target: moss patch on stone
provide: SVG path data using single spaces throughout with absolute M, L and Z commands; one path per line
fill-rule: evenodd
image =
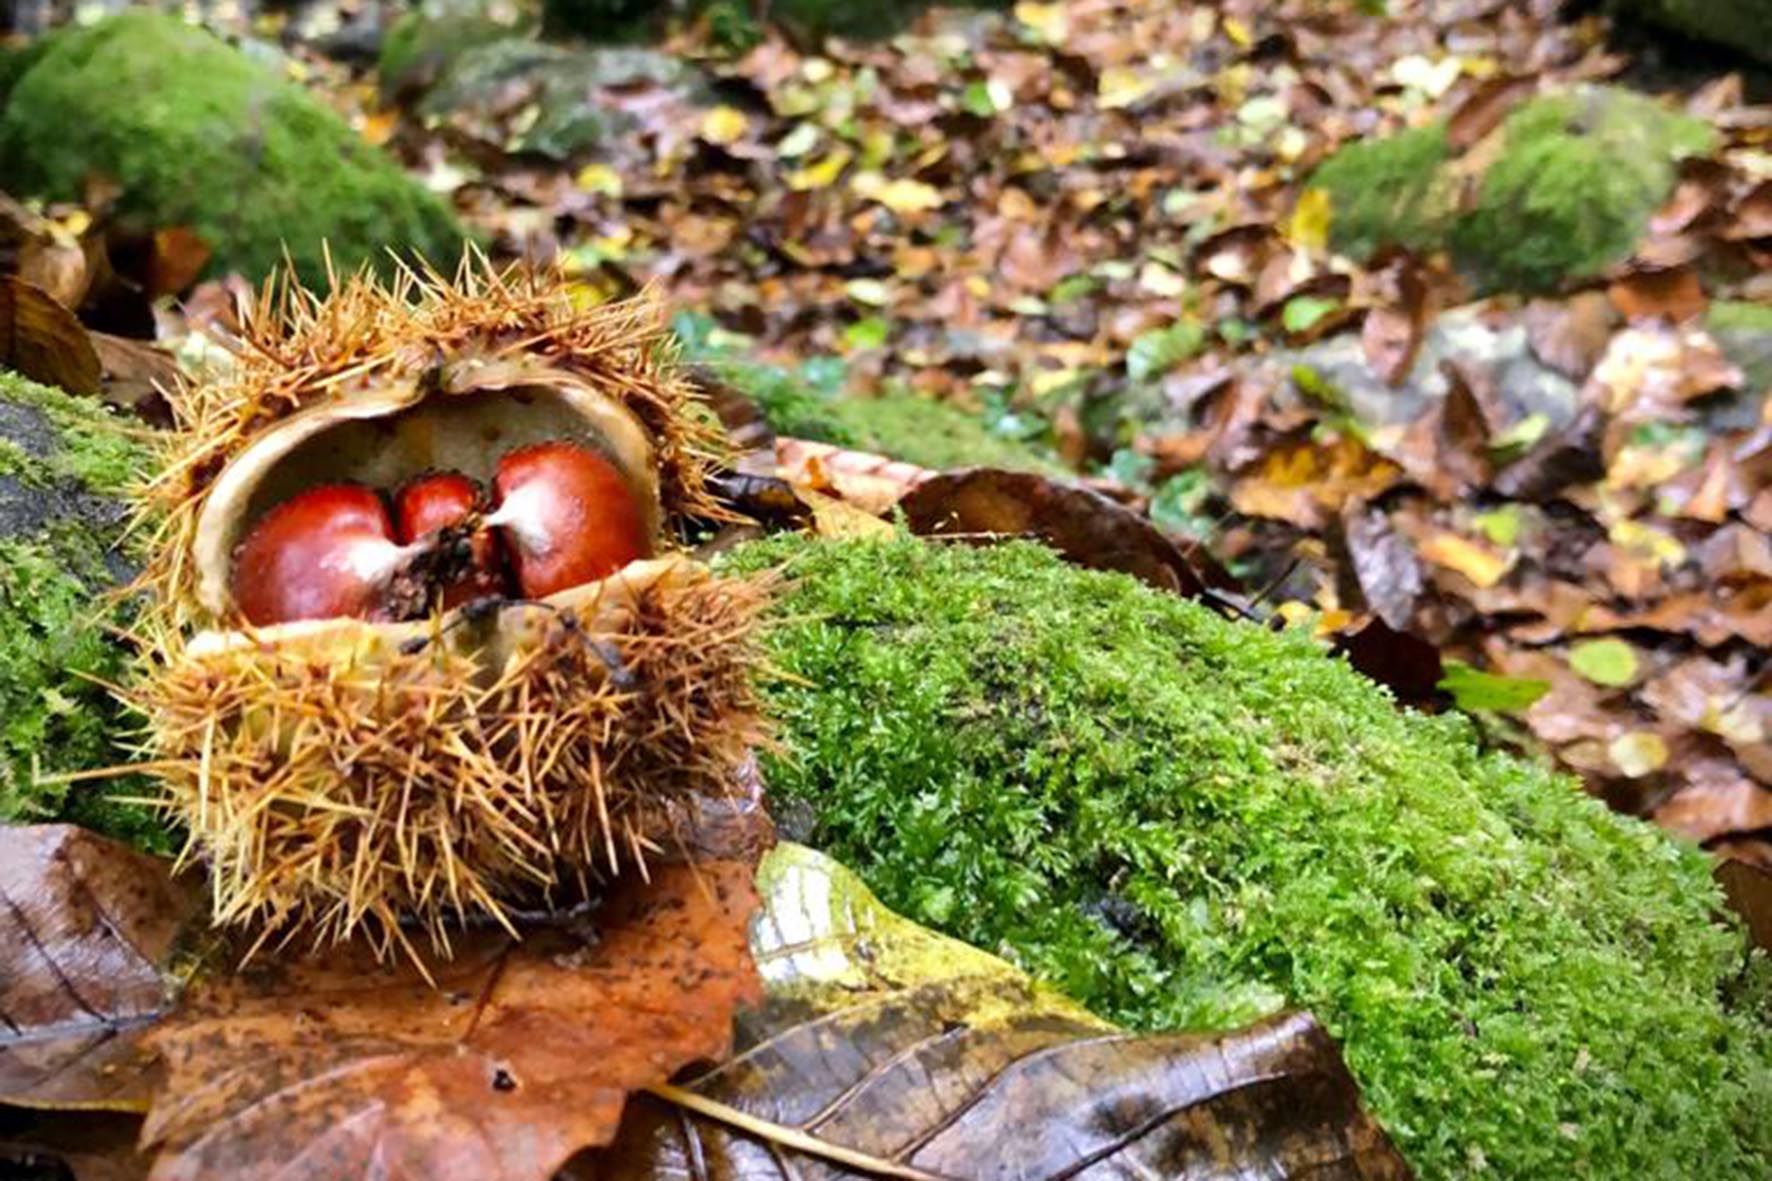
M 1653 213 L 1673 188 L 1679 159 L 1706 151 L 1714 138 L 1705 123 L 1670 111 L 1646 97 L 1619 89 L 1598 87 L 1537 99 L 1514 113 L 1503 126 L 1503 153 L 1482 175 L 1475 207 L 1455 223 L 1449 236 L 1455 259 L 1490 290 L 1548 291 L 1567 279 L 1594 276 L 1631 254 Z
M 421 254 L 450 267 L 461 250 L 462 232 L 446 206 L 303 90 L 209 34 L 156 11 L 137 7 L 86 28 L 71 28 L 48 37 L 0 109 L 0 170 L 12 192 L 74 199 L 89 176 L 101 174 L 120 184 L 119 214 L 144 229 L 190 226 L 214 249 L 210 273 L 237 270 L 256 280 L 281 262 L 286 248 L 304 279 L 315 282 L 323 273 L 323 242 L 340 268 L 388 264 L 388 251 Z
M 1437 250 L 1443 242 L 1450 210 L 1450 186 L 1442 170 L 1451 155 L 1444 125 L 1434 124 L 1378 139 L 1357 142 L 1344 147 L 1317 169 L 1308 184 L 1327 191 L 1331 201 L 1331 243 L 1337 251 L 1359 259 L 1368 258 L 1384 246 L 1394 244 L 1421 251 Z
M 779 568 L 785 580 L 767 646 L 783 676 L 767 687 L 785 745 L 767 770 L 787 830 L 839 856 L 901 913 L 1014 960 L 1112 1020 L 1143 1028 L 1239 1024 L 1284 1003 L 1311 1007 L 1340 1040 L 1371 1105 L 1426 1181 L 1476 1177 L 1688 1180 L 1697 1159 L 1711 1176 L 1764 1177 L 1772 1142 L 1762 1116 L 1771 1081 L 1766 1027 L 1720 999 L 1744 963 L 1742 934 L 1712 921 L 1719 902 L 1704 856 L 1641 823 L 1610 814 L 1568 780 L 1513 759 L 1480 753 L 1464 719 L 1417 717 L 1306 639 L 1233 622 L 1121 576 L 1076 570 L 1029 544 L 978 550 L 913 542 L 833 543 L 787 537 L 738 549 L 730 569 Z
M 1385 139 L 1349 145 L 1325 162 L 1309 181 L 1331 195 L 1331 242 L 1342 252 L 1364 259 L 1384 245 L 1402 245 L 1419 251 L 1450 250 L 1457 265 L 1485 291 L 1545 292 L 1567 281 L 1594 277 L 1627 256 L 1640 240 L 1651 214 L 1672 189 L 1679 159 L 1707 150 L 1713 137 L 1705 123 L 1671 111 L 1645 97 L 1615 87 L 1584 87 L 1524 103 L 1495 134 L 1498 138 L 1457 159 L 1451 155 L 1443 125 L 1413 129 Z M 1468 183 L 1475 195 L 1465 208 L 1458 203 Z M 1473 174 L 1474 160 L 1488 163 Z
M 1742 369 L 1750 390 L 1764 394 L 1772 394 L 1772 305 L 1740 301 L 1718 301 L 1708 309 L 1704 322 L 1706 330 L 1714 336 L 1727 357 Z
M 123 549 L 126 490 L 148 469 L 149 451 L 101 405 L 0 372 L 0 437 L 7 445 L 8 466 L 0 474 L 0 822 L 72 821 L 152 850 L 171 847 L 161 822 L 143 807 L 115 802 L 115 795 L 141 795 L 141 782 L 125 779 L 77 784 L 41 784 L 39 776 L 114 765 L 127 760 L 121 741 L 129 724 L 101 682 L 116 683 L 127 667 L 127 651 L 113 632 L 126 622 L 126 606 L 106 597 L 131 575 L 130 555 Z

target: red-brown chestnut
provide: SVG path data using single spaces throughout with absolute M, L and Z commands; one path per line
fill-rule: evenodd
M 631 486 L 611 462 L 590 448 L 556 439 L 517 449 L 499 460 L 494 479 L 495 511 L 485 519 L 504 536 L 521 593 L 534 600 L 603 578 L 650 553 L 645 513 Z
M 399 544 L 386 506 L 375 491 L 358 485 L 336 484 L 309 489 L 274 507 L 252 528 L 240 546 L 234 564 L 233 595 L 246 619 L 256 626 L 266 626 L 293 621 L 351 616 L 372 620 L 391 619 L 395 584 L 417 549 Z
M 466 476 L 453 471 L 423 475 L 403 485 L 395 497 L 395 520 L 398 539 L 404 543 L 418 542 L 463 524 L 475 512 L 483 507 L 481 488 Z M 507 596 L 504 550 L 498 535 L 482 527 L 466 539 L 469 550 L 466 561 L 455 564 L 460 573 L 441 587 L 441 604 L 446 610 L 481 598 Z

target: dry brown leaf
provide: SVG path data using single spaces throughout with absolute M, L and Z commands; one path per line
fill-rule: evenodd
M 594 927 L 532 930 L 520 944 L 491 930 L 463 935 L 451 963 L 428 962 L 435 989 L 410 960 L 389 966 L 358 944 L 303 963 L 254 962 L 236 975 L 212 978 L 150 1036 L 166 1071 L 144 1129 L 144 1142 L 159 1149 L 153 1181 L 226 1181 L 275 1175 L 283 1181 L 323 1181 L 372 1176 L 448 1181 L 545 1181 L 574 1151 L 609 1141 L 630 1092 L 665 1081 L 688 1063 L 725 1056 L 734 1010 L 760 996 L 745 929 L 757 900 L 748 860 L 653 867 L 650 882 L 628 882 L 595 913 Z
M 88 333 L 73 312 L 39 288 L 14 276 L 0 276 L 0 364 L 36 381 L 78 394 L 93 395 L 100 390 L 101 366 Z
M 1612 281 L 1608 289 L 1608 295 L 1613 305 L 1628 320 L 1659 318 L 1675 323 L 1693 320 L 1702 315 L 1709 304 L 1695 266 L 1687 265 L 1666 269 L 1635 269 Z
M 1731 858 L 1720 861 L 1714 871 L 1715 878 L 1723 888 L 1726 900 L 1745 922 L 1756 945 L 1772 952 L 1772 871 L 1746 861 Z
M 978 468 L 936 476 L 919 484 L 898 503 L 912 531 L 924 536 L 957 536 L 988 541 L 1018 537 L 1042 540 L 1079 565 L 1128 573 L 1156 587 L 1191 597 L 1201 594 L 1206 587 L 1179 547 L 1145 517 L 1095 492 L 1030 473 Z
M 197 912 L 200 900 L 189 887 L 171 879 L 166 863 L 69 825 L 0 827 L 0 1059 L 0 1101 L 30 1107 L 140 1110 L 148 1104 L 150 1057 L 140 1047 L 142 1033 L 167 1010 L 176 990 L 168 968 L 178 935 Z
M 784 437 L 776 440 L 775 451 L 778 475 L 796 487 L 830 494 L 869 513 L 884 514 L 910 490 L 935 475 L 929 470 L 882 456 L 848 450 L 828 444 Z
M 1358 500 L 1372 500 L 1398 483 L 1402 476 L 1402 468 L 1367 449 L 1360 441 L 1346 434 L 1327 442 L 1305 440 L 1283 443 L 1268 452 L 1254 470 L 1238 477 L 1231 490 L 1233 507 L 1246 515 L 1283 520 L 1313 530 L 1323 526 L 1348 503 Z

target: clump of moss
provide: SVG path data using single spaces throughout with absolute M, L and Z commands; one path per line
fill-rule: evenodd
M 1328 191 L 1331 203 L 1331 243 L 1337 251 L 1359 259 L 1368 258 L 1384 246 L 1396 244 L 1420 251 L 1433 251 L 1442 245 L 1451 206 L 1451 188 L 1442 170 L 1451 155 L 1444 124 L 1432 124 L 1383 138 L 1352 143 L 1332 155 L 1312 176 L 1308 185 Z
M 347 270 L 366 262 L 385 267 L 389 251 L 421 254 L 450 266 L 461 249 L 462 233 L 446 206 L 301 89 L 201 30 L 152 9 L 136 8 L 90 26 L 53 33 L 15 84 L 0 115 L 0 171 L 12 192 L 74 199 L 89 176 L 102 175 L 120 185 L 119 215 L 143 229 L 189 226 L 214 250 L 210 273 L 236 270 L 257 279 L 281 262 L 286 248 L 304 279 L 322 275 L 322 242 L 330 241 L 334 261 Z
M 123 548 L 126 488 L 145 474 L 149 450 L 100 405 L 0 372 L 0 437 L 7 443 L 0 467 L 0 822 L 69 820 L 150 849 L 170 847 L 161 823 L 144 808 L 115 802 L 110 797 L 130 792 L 131 783 L 44 784 L 38 776 L 115 765 L 127 759 L 118 741 L 128 725 L 102 683 L 117 683 L 128 659 L 115 631 L 126 623 L 126 607 L 107 596 L 132 575 L 130 556 Z
M 1109 1019 L 1143 1028 L 1238 1024 L 1285 1002 L 1312 1008 L 1340 1040 L 1371 1105 L 1426 1181 L 1477 1176 L 1689 1179 L 1699 1159 L 1710 1176 L 1765 1177 L 1772 1139 L 1762 1117 L 1771 1079 L 1766 1029 L 1718 998 L 1745 958 L 1740 932 L 1713 923 L 1719 901 L 1703 856 L 1639 822 L 1611 814 L 1567 780 L 1513 759 L 1480 753 L 1463 719 L 1415 716 L 1304 638 L 1235 622 L 1117 575 L 1072 569 L 1031 544 L 979 550 L 914 542 L 832 543 L 788 538 L 741 548 L 731 560 L 739 570 L 779 567 L 787 577 L 767 645 L 783 676 L 767 692 L 785 744 L 768 769 L 778 817 L 859 871 L 884 900 L 910 917 L 1012 958 Z
M 1309 183 L 1331 195 L 1331 244 L 1359 259 L 1393 243 L 1426 252 L 1449 248 L 1457 264 L 1485 291 L 1549 292 L 1566 281 L 1594 277 L 1629 255 L 1641 237 L 1652 212 L 1673 188 L 1679 159 L 1708 149 L 1713 137 L 1703 122 L 1669 111 L 1646 97 L 1614 87 L 1586 87 L 1525 102 L 1503 125 L 1494 158 L 1473 182 L 1475 196 L 1466 209 L 1459 205 L 1467 161 L 1453 158 L 1442 123 L 1344 147 L 1319 168 Z M 1485 158 L 1486 146 L 1467 159 Z
M 1646 97 L 1622 89 L 1593 87 L 1530 101 L 1506 120 L 1502 155 L 1484 172 L 1474 207 L 1453 226 L 1450 241 L 1456 259 L 1488 289 L 1539 291 L 1552 289 L 1566 279 L 1594 276 L 1632 253 L 1654 211 L 1674 187 L 1678 159 L 1705 151 L 1714 137 L 1704 122 L 1668 110 Z
M 1750 390 L 1772 394 L 1772 304 L 1737 301 L 1718 301 L 1709 307 L 1703 325 L 1716 339 L 1726 356 L 1743 370 Z

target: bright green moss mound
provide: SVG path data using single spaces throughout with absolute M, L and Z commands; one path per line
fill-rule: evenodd
M 1565 279 L 1596 275 L 1632 253 L 1653 212 L 1673 188 L 1679 159 L 1706 151 L 1713 137 L 1705 123 L 1670 111 L 1644 96 L 1618 89 L 1588 88 L 1529 102 L 1506 121 L 1502 156 L 1483 174 L 1475 207 L 1454 225 L 1450 239 L 1455 258 L 1491 289 L 1536 291 L 1552 289 Z
M 127 514 L 121 494 L 147 468 L 147 452 L 103 406 L 0 372 L 0 823 L 67 819 L 153 849 L 167 846 L 159 825 L 143 810 L 108 799 L 140 787 L 127 781 L 69 786 L 37 783 L 37 776 L 114 765 L 125 758 L 117 742 L 126 723 L 100 681 L 117 682 L 127 663 L 123 647 L 106 629 L 120 624 L 119 609 L 102 598 L 130 574 L 129 556 L 120 549 Z
M 1742 968 L 1741 937 L 1710 921 L 1718 900 L 1703 857 L 1640 823 L 1611 815 L 1567 781 L 1512 759 L 1479 754 L 1463 720 L 1404 714 L 1377 688 L 1303 639 L 1232 622 L 1120 576 L 1071 569 L 1032 545 L 991 549 L 775 539 L 736 551 L 734 568 L 782 567 L 787 578 L 768 646 L 783 675 L 767 689 L 786 744 L 768 768 L 779 819 L 858 870 L 885 901 L 910 917 L 1011 957 L 1111 1019 L 1146 1028 L 1237 1023 L 1283 1001 L 1312 1007 L 1339 1037 L 1370 1102 L 1426 1181 L 1472 1178 L 1691 1181 L 1701 1160 L 1705 1177 L 1768 1177 L 1766 1032 L 1719 1002 L 1719 988 Z
M 334 260 L 343 268 L 387 263 L 389 251 L 419 253 L 450 266 L 461 250 L 462 233 L 445 205 L 303 91 L 209 34 L 156 11 L 137 8 L 85 28 L 54 34 L 14 85 L 0 114 L 0 172 L 12 193 L 74 198 L 89 175 L 104 175 L 121 185 L 120 214 L 147 229 L 184 225 L 195 229 L 214 250 L 211 273 L 236 270 L 257 279 L 282 261 L 285 245 L 305 279 L 322 276 L 322 242 L 330 239 Z
M 1502 126 L 1499 152 L 1475 180 L 1475 196 L 1466 209 L 1458 206 L 1465 179 L 1451 154 L 1443 124 L 1346 146 L 1322 165 L 1309 182 L 1331 195 L 1331 244 L 1353 257 L 1366 258 L 1385 245 L 1402 245 L 1418 251 L 1450 250 L 1457 265 L 1487 291 L 1551 291 L 1566 281 L 1594 277 L 1629 255 L 1641 238 L 1651 214 L 1673 188 L 1679 159 L 1708 150 L 1713 135 L 1703 122 L 1677 114 L 1640 95 L 1619 88 L 1585 87 L 1525 102 Z
M 1309 185 L 1328 191 L 1331 201 L 1331 243 L 1337 251 L 1359 259 L 1368 258 L 1384 246 L 1393 244 L 1429 252 L 1442 245 L 1450 197 L 1449 188 L 1441 169 L 1451 155 L 1444 126 L 1437 124 L 1378 139 L 1355 142 L 1339 150 L 1312 175 Z

